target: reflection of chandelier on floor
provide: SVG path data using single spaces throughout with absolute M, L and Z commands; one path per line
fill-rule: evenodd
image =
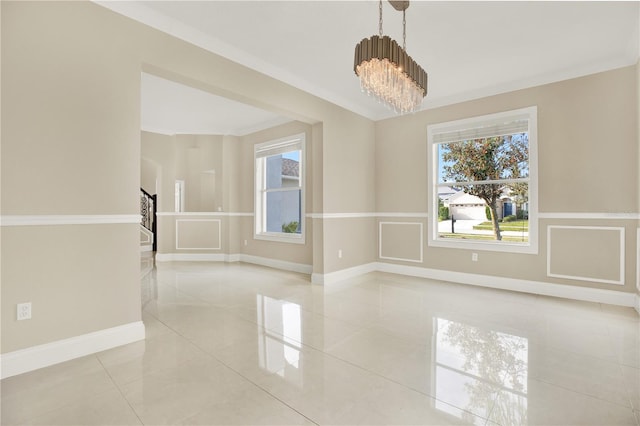
M 363 40 L 355 47 L 354 71 L 360 79 L 361 89 L 384 103 L 396 112 L 401 113 L 414 112 L 418 110 L 427 92 L 427 74 L 406 52 L 406 10 L 409 6 L 409 1 L 389 1 L 395 9 L 403 12 L 403 47 L 400 47 L 396 41 L 382 34 L 382 0 L 379 0 L 379 34 Z

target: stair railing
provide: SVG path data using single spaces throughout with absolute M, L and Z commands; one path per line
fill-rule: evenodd
M 140 188 L 141 193 L 140 196 L 141 224 L 143 226 L 153 234 L 153 251 L 157 251 L 157 217 L 156 213 L 157 199 L 157 194 L 152 195 L 145 191 L 144 189 Z

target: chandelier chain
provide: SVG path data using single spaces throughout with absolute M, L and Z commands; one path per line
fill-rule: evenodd
M 406 9 L 403 9 L 403 48 L 406 52 Z
M 382 37 L 383 35 L 383 27 L 382 8 L 382 0 L 380 0 L 379 3 L 379 36 Z

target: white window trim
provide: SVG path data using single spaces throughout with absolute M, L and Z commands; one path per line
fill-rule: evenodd
M 431 125 L 427 126 L 428 150 L 431 156 L 430 191 L 429 203 L 431 207 L 431 219 L 428 231 L 428 246 L 437 247 L 532 254 L 537 254 L 539 249 L 538 229 L 538 162 L 537 147 L 538 143 L 537 122 L 537 106 L 532 106 L 525 108 Z M 442 133 L 473 128 L 505 118 L 517 118 L 524 116 L 528 117 L 529 123 L 528 137 L 529 141 L 529 240 L 528 244 L 497 241 L 493 242 L 485 241 L 454 240 L 438 238 L 438 155 L 437 150 L 438 144 L 434 142 L 434 135 Z
M 306 158 L 306 137 L 305 133 L 302 133 L 290 136 L 257 144 L 254 147 L 254 239 L 259 240 L 300 244 L 305 244 L 306 238 L 305 210 Z M 258 184 L 258 176 L 264 175 L 264 171 L 259 160 L 266 157 L 259 157 L 258 152 L 264 150 L 268 146 L 280 147 L 289 144 L 300 143 L 300 166 L 299 173 L 301 196 L 301 204 L 300 208 L 301 212 L 300 222 L 301 234 L 274 232 L 259 232 L 259 223 L 265 220 L 263 211 L 259 211 L 259 207 L 264 204 L 259 200 L 262 194 Z M 279 191 L 286 190 L 299 190 L 293 187 L 279 189 Z

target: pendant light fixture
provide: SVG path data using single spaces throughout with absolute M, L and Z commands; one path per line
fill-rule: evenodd
M 354 71 L 360 80 L 361 89 L 369 95 L 373 96 L 396 112 L 401 114 L 418 111 L 427 92 L 427 73 L 406 52 L 406 10 L 409 6 L 409 1 L 388 1 L 397 10 L 403 12 L 403 44 L 401 48 L 396 41 L 383 34 L 382 25 L 382 0 L 379 0 L 379 34 L 364 39 L 355 47 Z

